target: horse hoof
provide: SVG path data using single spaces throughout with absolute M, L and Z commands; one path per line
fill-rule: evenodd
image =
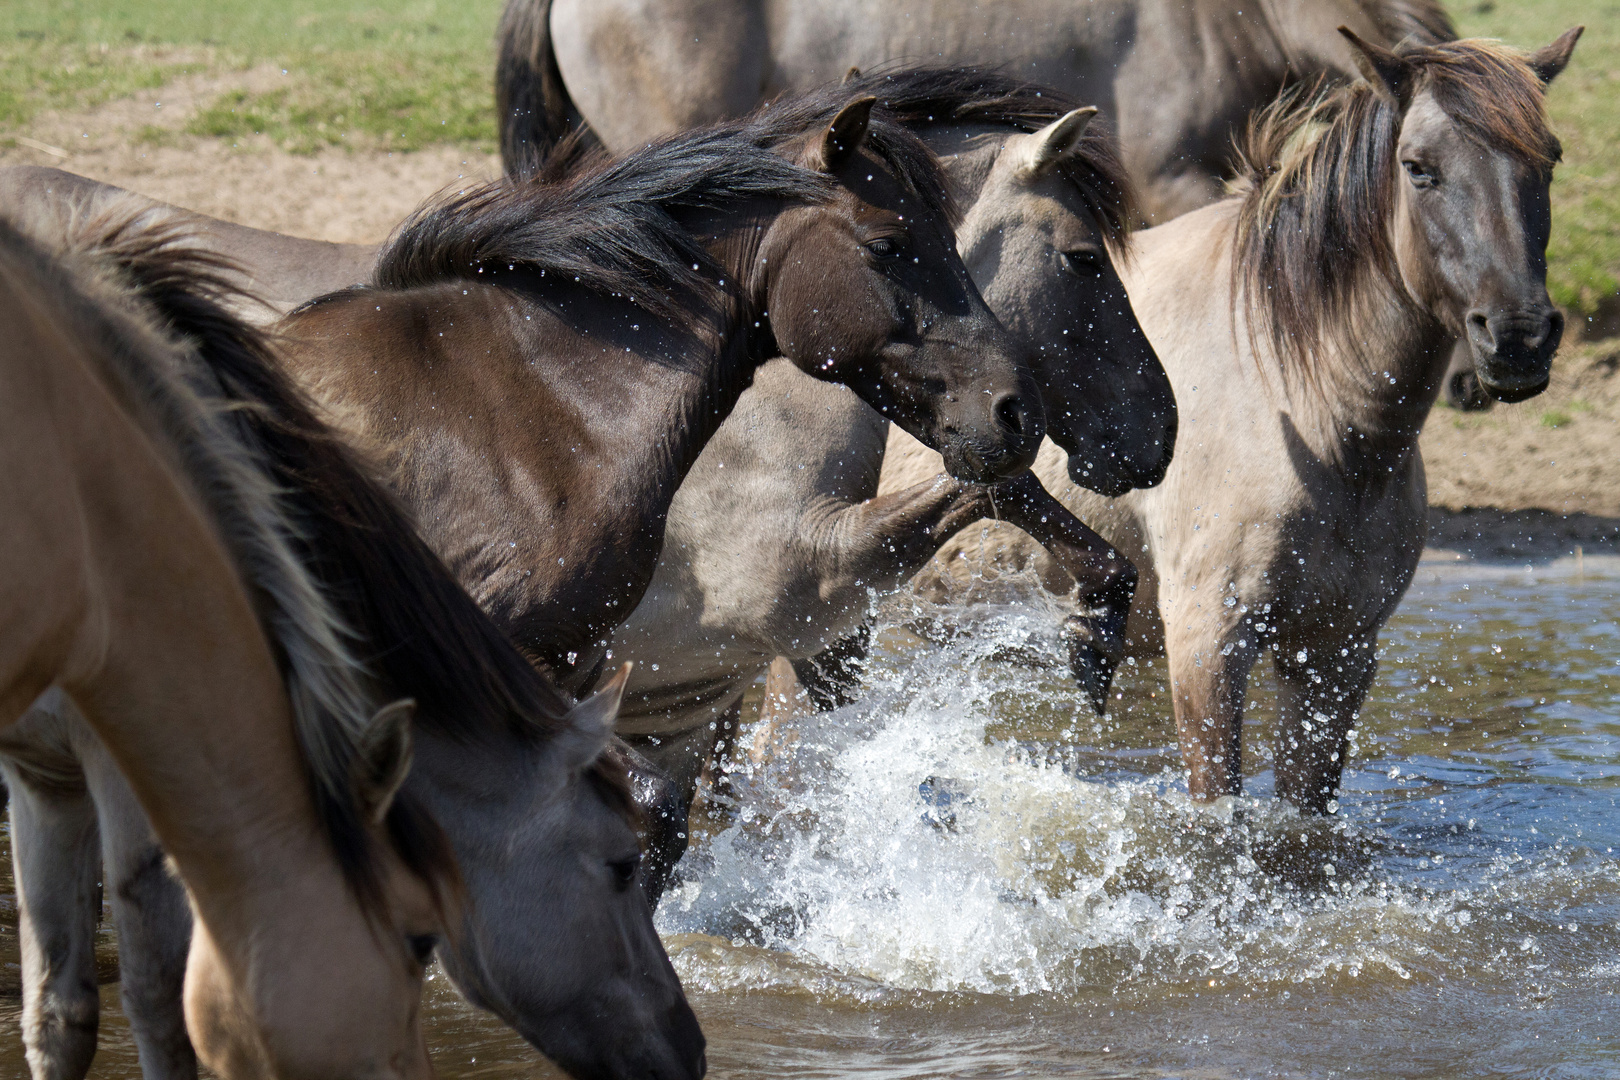
M 1121 635 L 1111 624 L 1115 622 L 1123 623 L 1123 619 L 1102 619 L 1074 616 L 1066 621 L 1063 632 L 1067 640 L 1071 672 L 1099 716 L 1106 714 L 1107 698 L 1115 671 L 1124 654 L 1124 642 Z

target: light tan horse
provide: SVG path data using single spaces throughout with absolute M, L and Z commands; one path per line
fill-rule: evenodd
M 1135 257 L 1122 273 L 1134 308 L 1172 380 L 1182 421 L 1176 456 L 1161 487 L 1109 500 L 1067 485 L 1057 456 L 1044 451 L 1035 470 L 1071 509 L 1121 548 L 1144 571 L 1132 637 L 1162 640 L 1168 656 L 1176 720 L 1192 796 L 1208 801 L 1241 791 L 1241 715 L 1249 669 L 1268 646 L 1281 684 L 1275 765 L 1276 793 L 1306 812 L 1333 810 L 1353 724 L 1375 673 L 1376 636 L 1404 593 L 1425 544 L 1426 498 L 1418 435 L 1446 372 L 1452 340 L 1467 337 L 1481 381 L 1496 395 L 1515 401 L 1544 387 L 1563 325 L 1545 290 L 1550 178 L 1560 151 L 1543 109 L 1544 86 L 1565 67 L 1580 28 L 1532 55 L 1477 40 L 1389 52 L 1352 37 L 1367 80 L 1309 100 L 1285 101 L 1257 120 L 1248 140 L 1244 189 L 1227 200 L 1137 235 Z M 881 489 L 893 490 L 937 471 L 937 460 L 896 445 L 892 440 Z M 971 529 L 941 553 L 936 568 L 972 552 L 980 533 Z
M 48 686 L 57 682 L 90 719 L 130 781 L 189 887 L 198 920 L 187 976 L 187 1017 L 204 1059 L 224 1076 L 422 1076 L 430 1072 L 416 1021 L 422 969 L 417 945 L 441 931 L 453 868 L 431 825 L 393 799 L 410 761 L 404 708 L 384 708 L 349 649 L 345 630 L 296 557 L 293 529 L 253 448 L 239 437 L 230 410 L 183 374 L 193 349 L 173 341 L 109 274 L 82 257 L 55 264 L 8 226 L 0 227 L 0 592 L 0 719 L 9 725 Z M 170 287 L 199 271 L 167 244 L 142 238 L 126 220 L 103 228 L 93 242 L 131 273 Z M 221 347 L 252 348 L 240 338 Z

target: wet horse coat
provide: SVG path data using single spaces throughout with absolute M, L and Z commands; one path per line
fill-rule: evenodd
M 638 601 L 657 563 L 669 499 L 762 361 L 782 353 L 815 377 L 847 383 L 876 408 L 944 450 L 950 472 L 982 482 L 1023 472 L 1044 428 L 1022 345 L 993 318 L 954 251 L 951 206 L 931 155 L 916 137 L 891 121 L 870 117 L 871 98 L 836 89 L 770 107 L 747 120 L 685 134 L 615 161 L 582 166 L 563 160 L 542 180 L 489 184 L 426 210 L 402 229 L 378 261 L 377 286 L 321 299 L 284 321 L 290 367 L 345 427 L 391 454 L 397 484 L 433 544 L 479 601 L 531 656 L 574 688 L 588 686 L 602 663 L 606 635 Z

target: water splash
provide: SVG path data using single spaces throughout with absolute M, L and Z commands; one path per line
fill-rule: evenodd
M 1008 716 L 1031 708 L 1033 672 L 994 661 L 995 656 L 1060 655 L 1045 612 L 1003 607 L 977 609 L 958 635 L 934 649 L 893 629 L 861 703 L 803 719 L 790 731 L 755 732 L 771 752 L 732 773 L 733 822 L 693 853 L 658 916 L 665 933 L 704 935 L 701 950 L 671 939 L 684 978 L 713 990 L 731 986 L 740 948 L 756 971 L 774 955 L 773 985 L 796 980 L 838 996 L 879 993 L 879 989 L 1074 996 L 1092 992 L 1237 979 L 1249 984 L 1345 977 L 1405 979 L 1437 959 L 1429 942 L 1435 924 L 1466 925 L 1470 917 L 1449 891 L 1395 885 L 1371 870 L 1375 840 L 1345 823 L 1305 819 L 1268 801 L 1226 800 L 1211 810 L 1191 805 L 1174 773 L 1144 779 L 1085 767 L 1074 750 L 1075 719 L 1035 707 L 1035 726 L 1064 728 L 1069 739 L 1026 740 Z

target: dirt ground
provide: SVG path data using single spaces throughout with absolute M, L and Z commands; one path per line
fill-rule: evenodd
M 499 161 L 492 155 L 447 146 L 411 153 L 367 152 L 336 148 L 311 156 L 292 155 L 264 141 L 233 143 L 181 133 L 192 112 L 226 88 L 261 90 L 273 87 L 282 73 L 267 66 L 221 79 L 197 75 L 87 113 L 44 115 L 29 126 L 30 145 L 0 150 L 0 163 L 56 166 L 246 225 L 332 241 L 379 241 L 420 201 L 450 184 L 496 175 Z M 1432 547 L 1480 558 L 1559 557 L 1580 548 L 1589 554 L 1620 552 L 1620 339 L 1577 341 L 1573 322 L 1548 391 L 1529 401 L 1472 415 L 1436 408 L 1422 438 L 1432 508 Z

